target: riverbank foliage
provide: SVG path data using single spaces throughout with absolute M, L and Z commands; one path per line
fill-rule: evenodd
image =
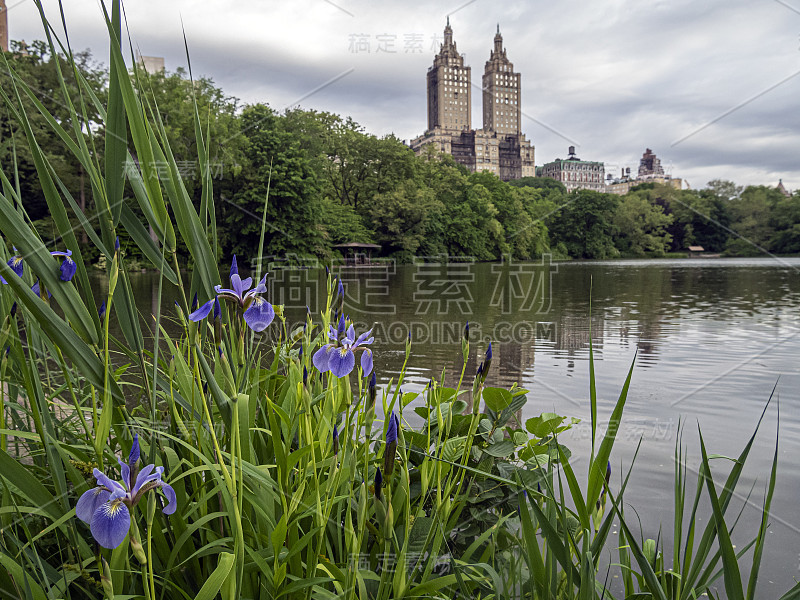
M 631 470 L 613 467 L 613 450 L 633 370 L 629 372 L 603 433 L 600 429 L 591 345 L 588 393 L 592 442 L 584 473 L 573 469 L 570 452 L 558 439 L 575 422 L 550 412 L 521 421 L 528 390 L 486 385 L 494 367 L 492 347 L 479 340 L 482 361 L 475 377 L 465 377 L 467 363 L 475 358 L 467 324 L 460 350 L 462 372 L 432 379 L 421 392 L 401 392 L 412 340 L 398 359 L 399 378 L 378 381 L 373 369 L 373 339 L 348 321 L 343 284 L 328 276 L 325 308 L 290 330 L 281 307 L 270 304 L 258 259 L 253 277 L 243 278 L 235 258 L 220 278 L 219 217 L 210 165 L 211 147 L 197 103 L 191 106 L 200 176 L 196 190 L 187 189 L 162 116 L 145 80 L 127 71 L 120 48 L 121 5 L 115 1 L 107 18 L 112 64 L 106 102 L 69 60 L 58 67 L 55 89 L 68 118 L 55 118 L 30 87 L 11 70 L 12 84 L 2 88 L 6 108 L 19 120 L 55 231 L 46 233 L 25 211 L 15 170 L 0 172 L 0 315 L 0 498 L 0 599 L 210 599 L 565 598 L 696 598 L 723 585 L 728 598 L 754 598 L 776 476 L 778 449 L 766 484 L 760 526 L 754 538 L 737 550 L 730 537 L 737 520 L 729 509 L 756 433 L 731 463 L 721 490 L 702 439 L 698 477 L 690 483 L 682 440 L 675 445 L 674 551 L 669 562 L 662 538 L 645 540 L 626 514 L 624 495 Z M 40 117 L 83 169 L 98 221 L 87 221 L 32 125 Z M 145 320 L 137 313 L 125 261 L 136 252 L 159 267 L 160 290 L 173 285 L 180 301 L 164 307 L 159 298 Z M 270 210 L 264 202 L 253 208 L 261 230 L 243 258 L 255 259 L 268 253 Z M 108 286 L 94 292 L 87 274 L 91 255 L 102 256 Z M 291 196 L 305 184 L 279 180 L 273 167 L 274 187 Z M 263 149 L 291 147 L 292 137 L 264 138 Z M 703 526 L 698 518 L 701 497 L 713 513 Z M 95 128 L 88 126 L 90 104 L 100 116 Z M 90 239 L 91 252 L 77 240 L 82 231 Z M 620 544 L 610 534 L 615 523 L 620 527 Z M 187 276 L 184 252 L 191 256 L 193 268 Z
M 470 174 L 448 156 L 431 152 L 419 158 L 396 136 L 372 136 L 349 117 L 298 108 L 280 112 L 266 104 L 243 105 L 205 78 L 191 80 L 187 71 L 180 69 L 172 73 L 136 74 L 152 105 L 159 107 L 150 122 L 159 120 L 173 153 L 184 188 L 198 209 L 202 201 L 204 175 L 215 183 L 209 198 L 218 214 L 217 242 L 224 254 L 245 254 L 260 238 L 260 210 L 268 189 L 270 196 L 266 242 L 271 255 L 326 258 L 340 256 L 335 245 L 348 242 L 380 243 L 381 255 L 408 262 L 415 256 L 471 256 L 478 260 L 496 260 L 507 254 L 517 259 L 537 258 L 548 251 L 558 258 L 658 257 L 699 244 L 708 252 L 742 256 L 764 253 L 793 254 L 800 252 L 800 204 L 797 193 L 789 199 L 774 188 L 760 186 L 738 187 L 730 182 L 714 181 L 702 190 L 677 190 L 662 185 L 642 184 L 623 196 L 584 191 L 568 193 L 561 183 L 549 179 L 527 178 L 506 183 L 487 173 Z M 97 100 L 106 100 L 110 73 L 86 51 L 75 56 L 75 72 L 67 68 L 62 49 L 51 50 L 43 41 L 24 46 L 17 44 L 5 57 L 15 76 L 37 91 L 35 98 L 21 97 L 33 130 L 50 164 L 90 223 L 99 215 L 85 170 L 34 107 L 38 100 L 59 123 L 68 124 L 70 108 L 59 102 L 59 72 L 72 93 L 79 78 Z M 48 210 L 22 124 L 7 104 L 0 106 L 0 165 L 9 173 L 13 163 L 25 210 L 43 231 L 54 236 L 56 229 Z M 98 104 L 86 101 L 84 134 L 102 137 L 104 130 Z M 205 168 L 199 164 L 193 109 L 196 104 L 208 150 Z M 85 232 L 78 239 L 90 259 L 99 258 Z M 151 268 L 146 258 L 132 248 L 130 260 Z M 92 150 L 101 161 L 106 148 L 96 144 Z M 158 172 L 169 166 L 156 158 L 152 168 Z M 70 209 L 68 217 L 76 226 L 81 217 Z M 10 75 L 5 71 L 0 76 L 6 86 Z M 178 250 L 186 258 L 189 250 L 182 245 Z M 134 194 L 129 184 L 124 194 Z

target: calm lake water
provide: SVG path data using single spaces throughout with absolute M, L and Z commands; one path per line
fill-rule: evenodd
M 594 346 L 600 419 L 603 428 L 638 349 L 624 420 L 612 458 L 613 484 L 618 486 L 620 467 L 628 468 L 639 440 L 643 441 L 625 500 L 640 513 L 646 536 L 656 538 L 661 523 L 668 538 L 672 535 L 673 453 L 680 423 L 685 425 L 683 439 L 690 452 L 690 477 L 696 477 L 699 460 L 697 425 L 701 427 L 709 452 L 736 457 L 746 442 L 775 384 L 781 409 L 779 473 L 759 587 L 759 597 L 775 597 L 789 588 L 800 574 L 800 270 L 800 259 L 765 258 L 549 263 L 414 265 L 343 272 L 347 295 L 346 310 L 358 323 L 375 328 L 375 369 L 382 384 L 398 376 L 402 366 L 406 339 L 410 331 L 414 349 L 406 371 L 404 391 L 421 391 L 429 379 L 444 374 L 450 385 L 461 369 L 460 339 L 465 321 L 471 321 L 471 357 L 466 371 L 470 382 L 490 339 L 495 355 L 488 384 L 507 386 L 516 383 L 530 391 L 523 419 L 548 411 L 584 419 L 561 439 L 573 450 L 575 471 L 585 472 L 589 443 L 588 364 L 590 334 Z M 744 505 L 744 516 L 733 537 L 740 549 L 755 535 L 776 438 L 777 403 L 772 401 L 739 487 L 743 494 L 731 505 L 730 516 Z M 302 321 L 306 304 L 315 312 L 324 293 L 323 273 L 316 270 L 276 269 L 270 279 L 271 301 L 286 304 L 289 320 Z M 132 282 L 141 312 L 151 314 L 157 275 L 136 274 Z M 722 483 L 730 467 L 723 459 L 713 461 L 715 480 Z M 166 296 L 162 310 L 170 310 L 174 299 Z M 753 483 L 752 505 L 744 500 Z

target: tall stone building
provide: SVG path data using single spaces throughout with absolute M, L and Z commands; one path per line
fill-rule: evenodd
M 498 25 L 497 32 L 494 39 L 494 47 L 486 64 L 483 79 L 483 122 L 484 130 L 509 135 L 519 135 L 521 131 L 521 113 L 520 109 L 521 95 L 521 75 L 513 71 L 513 64 L 508 60 Z
M 7 10 L 5 0 L 0 0 L 0 49 L 6 53 L 9 49 L 8 25 Z
M 514 72 L 512 63 L 508 60 L 502 37 L 498 28 L 482 80 L 483 128 L 478 130 L 471 129 L 471 68 L 464 64 L 464 57 L 458 53 L 448 18 L 444 33 L 444 42 L 427 73 L 428 115 L 428 128 L 425 133 L 412 141 L 412 147 L 418 155 L 431 143 L 438 150 L 452 155 L 456 161 L 466 166 L 471 172 L 488 171 L 505 180 L 535 175 L 534 148 L 521 132 L 521 75 Z
M 439 52 L 427 74 L 428 100 L 428 131 L 443 130 L 456 133 L 471 130 L 471 68 L 464 65 L 464 57 L 458 53 L 448 18 L 447 25 L 444 31 L 444 41 Z

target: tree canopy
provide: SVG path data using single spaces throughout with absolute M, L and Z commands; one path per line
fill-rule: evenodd
M 561 182 L 539 176 L 504 182 L 488 172 L 474 173 L 429 146 L 419 157 L 395 135 L 374 136 L 349 117 L 299 108 L 278 112 L 265 103 L 244 106 L 206 78 L 192 79 L 181 69 L 171 73 L 138 74 L 139 88 L 153 119 L 159 122 L 182 171 L 185 186 L 194 203 L 213 202 L 217 216 L 216 243 L 224 253 L 250 257 L 256 254 L 264 221 L 266 255 L 329 258 L 337 256 L 336 245 L 348 242 L 380 243 L 382 255 L 409 262 L 416 256 L 468 256 L 478 260 L 535 259 L 548 252 L 560 258 L 602 259 L 623 256 L 662 256 L 695 245 L 732 255 L 756 255 L 762 253 L 800 253 L 800 194 L 787 197 L 776 189 L 762 186 L 741 187 L 730 181 L 713 180 L 702 190 L 679 190 L 659 184 L 640 185 L 622 197 L 583 189 L 569 193 Z M 70 112 L 58 106 L 56 68 L 67 72 L 65 58 L 51 56 L 44 43 L 38 42 L 5 54 L 11 67 L 30 88 L 14 90 L 2 73 L 4 93 L 22 95 L 33 130 L 63 186 L 79 203 L 81 210 L 91 219 L 92 206 L 82 171 L 36 108 L 37 99 L 66 127 Z M 0 103 L 0 168 L 13 178 L 31 220 L 50 218 L 13 102 Z M 87 97 L 79 126 L 99 162 L 103 162 L 103 121 Z M 108 93 L 108 72 L 88 52 L 78 54 L 78 77 L 86 78 L 96 98 Z M 198 134 L 208 148 L 208 173 L 201 173 L 198 158 Z M 204 201 L 201 183 L 204 176 L 211 180 Z M 195 102 L 202 130 L 195 127 Z M 67 85 L 77 74 L 67 73 Z

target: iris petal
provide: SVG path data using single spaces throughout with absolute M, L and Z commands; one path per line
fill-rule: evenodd
M 313 354 L 312 361 L 314 365 L 321 373 L 329 371 L 329 361 L 331 353 L 334 351 L 334 347 L 330 343 L 325 345 Z
M 76 264 L 71 258 L 67 257 L 62 263 L 60 270 L 61 274 L 60 279 L 66 282 L 70 281 L 74 276 L 76 272 L 77 268 Z
M 99 506 L 93 515 L 90 527 L 92 535 L 101 546 L 108 549 L 113 549 L 120 545 L 127 535 L 130 527 L 130 515 L 128 507 L 119 499 L 106 502 Z
M 257 294 L 261 293 L 265 293 L 267 292 L 266 281 L 267 275 L 265 275 L 262 279 L 258 284 L 250 293 Z
M 132 469 L 135 464 L 140 458 L 140 447 L 138 438 L 138 434 L 135 434 L 133 440 L 131 452 L 129 453 L 128 464 Z
M 173 488 L 169 485 L 165 483 L 161 483 L 161 489 L 168 501 L 167 505 L 162 509 L 163 514 L 172 515 L 175 511 L 177 506 L 176 494 Z
M 368 349 L 365 349 L 362 354 L 361 359 L 361 365 L 363 372 L 363 376 L 368 376 L 372 372 L 373 366 L 373 358 L 372 351 Z
M 23 273 L 23 260 L 21 256 L 16 256 L 8 261 L 8 264 L 17 275 L 21 277 Z
M 117 459 L 121 469 L 122 480 L 123 484 L 126 488 L 130 489 L 132 483 L 130 480 L 130 472 L 131 470 L 129 464 L 125 463 L 119 458 Z
M 100 487 L 96 487 L 85 492 L 79 499 L 76 505 L 76 516 L 87 524 L 91 523 L 92 518 L 98 507 L 108 501 L 110 497 L 110 492 Z
M 152 480 L 152 478 L 158 479 L 160 476 L 151 475 L 152 471 L 156 468 L 154 464 L 150 464 L 141 469 L 138 475 L 134 486 L 131 492 L 132 496 L 136 494 L 143 485 Z
M 355 357 L 353 352 L 348 348 L 340 348 L 335 350 L 330 354 L 329 363 L 329 367 L 331 372 L 338 377 L 343 377 L 349 374 L 353 369 L 355 365 Z
M 230 278 L 231 284 L 231 288 L 234 294 L 241 297 L 241 279 L 238 273 L 233 273 Z
M 251 306 L 244 312 L 243 317 L 248 326 L 255 332 L 260 332 L 267 328 L 273 320 L 275 315 L 274 309 L 270 303 L 260 297 L 255 297 Z
M 195 311 L 189 314 L 189 320 L 196 322 L 206 318 L 213 308 L 215 299 L 212 299 L 205 303 L 201 306 Z
M 112 480 L 96 468 L 93 470 L 93 474 L 98 484 L 107 488 L 110 492 L 115 493 L 121 492 L 124 497 L 126 491 L 124 487 L 117 482 Z
M 23 265 L 22 258 L 18 256 L 13 256 L 7 263 L 16 274 L 21 277 L 23 272 Z M 8 283 L 4 278 L 0 276 L 0 283 L 4 284 Z
M 367 332 L 361 334 L 357 339 L 354 346 L 358 346 L 362 344 L 366 345 L 371 344 L 375 339 L 370 337 L 372 330 L 368 330 Z

